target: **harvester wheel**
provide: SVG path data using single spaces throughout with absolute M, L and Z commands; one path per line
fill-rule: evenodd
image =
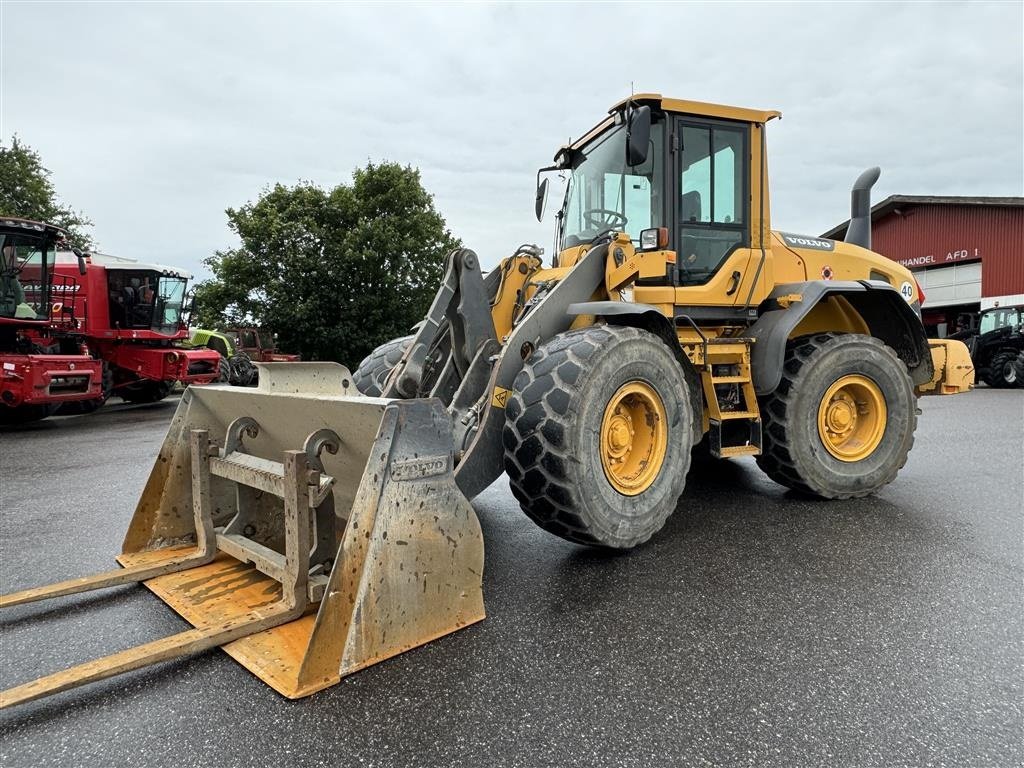
M 913 443 L 916 424 L 916 400 L 907 368 L 892 349 L 877 339 L 863 335 L 826 333 L 800 337 L 788 343 L 781 383 L 774 393 L 762 398 L 763 444 L 757 463 L 772 480 L 799 492 L 826 498 L 851 498 L 869 495 L 894 479 L 905 463 Z
M 358 391 L 367 396 L 379 396 L 389 373 L 399 362 L 415 336 L 412 335 L 392 340 L 378 347 L 360 363 L 353 376 L 354 385 Z
M 173 389 L 175 381 L 154 381 L 147 380 L 123 388 L 119 393 L 124 401 L 135 404 L 141 404 L 157 402 L 167 397 Z
M 693 418 L 682 368 L 668 346 L 659 337 L 638 328 L 599 325 L 557 335 L 535 351 L 515 380 L 507 405 L 504 431 L 505 465 L 513 493 L 528 516 L 544 529 L 572 542 L 621 549 L 638 546 L 659 530 L 676 507 L 689 469 Z
M 41 420 L 55 413 L 58 408 L 58 404 L 43 404 L 41 405 L 22 405 L 14 407 L 0 405 L 0 425 L 11 426 L 25 424 Z
M 1024 385 L 1020 380 L 1017 373 L 1018 353 L 1014 350 L 1004 350 L 993 356 L 990 362 L 988 384 L 996 388 L 1012 388 Z

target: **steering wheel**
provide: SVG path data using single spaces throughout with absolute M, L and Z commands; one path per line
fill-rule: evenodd
M 585 221 L 596 229 L 601 229 L 605 230 L 623 227 L 627 224 L 627 217 L 623 214 L 614 210 L 599 208 L 593 208 L 582 211 L 582 216 Z

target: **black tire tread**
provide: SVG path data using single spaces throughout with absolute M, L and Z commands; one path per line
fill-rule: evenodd
M 1017 350 L 1008 350 L 1004 349 L 996 353 L 991 359 L 989 365 L 989 375 L 986 383 L 995 388 L 1010 388 L 1021 386 L 1019 378 L 1014 382 L 1008 382 L 1003 375 L 1003 370 L 1007 364 L 1016 366 L 1018 355 Z
M 541 528 L 568 541 L 585 545 L 604 545 L 591 532 L 584 521 L 570 508 L 575 489 L 570 487 L 565 467 L 577 460 L 560 439 L 576 423 L 580 389 L 577 385 L 582 370 L 587 367 L 595 353 L 613 340 L 614 336 L 639 339 L 644 331 L 629 327 L 597 325 L 560 334 L 536 349 L 528 363 L 517 376 L 506 406 L 506 422 L 503 432 L 505 467 L 513 494 L 528 517 Z M 644 543 L 658 529 L 654 529 L 622 546 L 627 548 Z M 684 477 L 688 469 L 689 451 L 685 451 L 687 466 L 683 468 Z
M 802 369 L 821 350 L 843 334 L 833 333 L 819 333 L 793 339 L 787 346 L 781 382 L 774 392 L 762 398 L 760 404 L 763 425 L 763 438 L 762 453 L 756 457 L 756 463 L 769 478 L 783 486 L 807 495 L 835 499 L 857 498 L 870 495 L 875 489 L 853 492 L 837 492 L 821 487 L 814 487 L 801 475 L 791 451 L 789 422 L 787 415 L 800 382 Z M 905 465 L 914 440 L 913 435 L 916 430 L 917 418 L 916 408 L 910 408 L 911 437 L 908 449 L 899 462 L 893 465 L 882 485 L 891 482 Z M 860 336 L 860 338 L 884 351 L 891 358 L 894 366 L 905 366 L 893 349 L 874 337 Z
M 353 374 L 353 383 L 357 390 L 366 396 L 379 396 L 382 390 L 380 385 L 386 376 L 400 361 L 406 349 L 415 337 L 410 335 L 389 341 L 373 350 L 367 357 L 363 359 Z

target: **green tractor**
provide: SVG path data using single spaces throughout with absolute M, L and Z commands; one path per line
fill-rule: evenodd
M 218 381 L 229 383 L 236 386 L 255 386 L 258 382 L 258 371 L 252 362 L 296 362 L 301 359 L 298 355 L 282 353 L 276 349 L 276 334 L 265 329 L 247 328 L 233 328 L 220 331 L 201 329 L 196 330 L 190 335 L 189 346 L 210 348 L 220 354 L 220 375 Z

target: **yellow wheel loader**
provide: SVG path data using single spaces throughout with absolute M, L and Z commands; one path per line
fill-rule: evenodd
M 765 127 L 779 113 L 678 100 L 647 93 L 624 101 L 537 174 L 561 173 L 566 180 L 553 263 L 545 267 L 538 247 L 523 245 L 485 276 L 473 251 L 455 250 L 433 304 L 412 337 L 393 341 L 371 355 L 354 375 L 336 363 L 260 364 L 259 387 L 250 390 L 217 385 L 185 391 L 122 544 L 119 570 L 0 597 L 0 607 L 140 581 L 186 619 L 195 629 L 30 682 L 0 694 L 0 706 L 9 706 L 171 658 L 218 646 L 284 695 L 298 698 L 332 685 L 343 676 L 482 619 L 483 540 L 471 500 L 505 471 L 524 512 L 544 529 L 573 542 L 607 548 L 632 548 L 653 536 L 678 506 L 694 449 L 719 457 L 752 456 L 775 481 L 804 494 L 836 499 L 867 495 L 894 479 L 913 443 L 918 395 L 963 392 L 973 384 L 973 367 L 963 343 L 927 340 L 920 318 L 921 293 L 908 270 L 870 251 L 870 190 L 879 170 L 868 171 L 855 183 L 847 243 L 777 231 L 770 227 Z M 547 179 L 537 185 L 538 218 L 546 201 Z

